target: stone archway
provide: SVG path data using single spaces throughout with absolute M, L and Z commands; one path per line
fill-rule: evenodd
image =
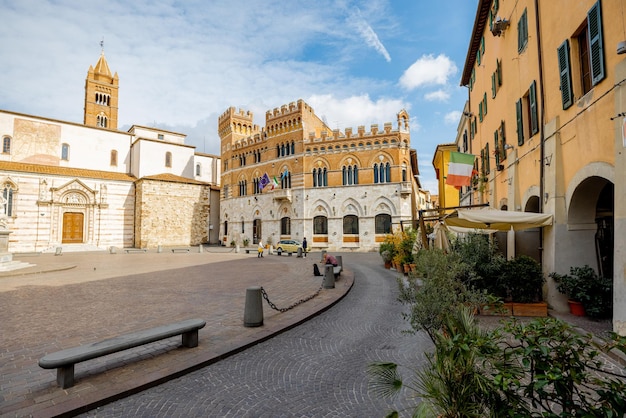
M 607 277 L 612 277 L 613 269 L 614 186 L 612 182 L 602 177 L 596 176 L 590 176 L 584 180 L 573 190 L 567 211 L 567 218 L 568 240 L 571 244 L 571 253 L 568 258 L 573 266 L 581 266 L 587 264 L 593 267 L 598 273 Z

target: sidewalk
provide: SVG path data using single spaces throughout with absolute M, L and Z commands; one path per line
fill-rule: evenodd
M 14 259 L 35 265 L 24 269 L 0 273 L 0 329 L 3 339 L 0 355 L 0 417 L 37 417 L 70 416 L 212 363 L 297 325 L 334 304 L 346 295 L 355 280 L 348 267 L 341 275 L 334 289 L 322 289 L 318 296 L 283 313 L 271 309 L 263 302 L 264 324 L 257 328 L 245 328 L 243 322 L 246 288 L 261 285 L 277 308 L 287 307 L 317 292 L 321 288 L 322 278 L 313 276 L 312 264 L 320 261 L 315 252 L 306 258 L 267 255 L 260 260 L 255 253 L 235 253 L 228 247 L 210 247 L 201 252 L 192 247 L 190 253 L 173 253 L 167 249 L 132 254 L 100 252 L 29 255 L 15 255 Z M 180 336 L 75 365 L 76 385 L 65 390 L 56 386 L 56 371 L 41 369 L 37 361 L 47 353 L 189 318 L 202 318 L 208 323 L 199 333 L 199 346 L 191 349 L 180 348 Z

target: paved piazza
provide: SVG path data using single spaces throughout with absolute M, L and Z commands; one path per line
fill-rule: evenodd
M 354 271 L 354 286 L 348 295 L 332 308 L 293 329 L 212 365 L 127 398 L 86 413 L 88 417 L 352 417 L 383 416 L 391 405 L 368 392 L 367 364 L 374 361 L 392 361 L 418 368 L 424 361 L 424 351 L 430 349 L 431 343 L 423 334 L 411 335 L 402 332 L 409 326 L 401 317 L 402 306 L 397 302 L 396 273 L 383 268 L 379 255 L 374 253 L 360 254 L 343 254 L 344 265 Z M 404 396 L 397 400 L 396 408 L 402 408 L 417 401 Z

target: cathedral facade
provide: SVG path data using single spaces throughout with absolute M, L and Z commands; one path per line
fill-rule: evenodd
M 417 155 L 410 147 L 409 116 L 405 110 L 398 112 L 395 129 L 392 123 L 385 123 L 381 130 L 378 125 L 372 125 L 368 131 L 360 125 L 355 132 L 350 128 L 342 132 L 330 129 L 305 101 L 300 100 L 266 112 L 264 128 L 254 124 L 252 112 L 230 108 L 220 116 L 218 129 L 221 142 L 222 172 L 221 179 L 220 236 L 224 245 L 241 245 L 246 242 L 276 245 L 281 240 L 289 239 L 301 241 L 305 236 L 311 249 L 335 251 L 375 251 L 387 234 L 400 225 L 410 226 L 418 208 Z
M 159 246 L 194 245 L 209 242 L 211 225 L 219 223 L 219 193 L 220 165 L 218 156 L 196 153 L 194 147 L 185 144 L 185 135 L 149 127 L 134 125 L 127 131 L 118 131 L 118 74 L 112 74 L 103 52 L 95 67 L 89 67 L 85 84 L 84 117 L 83 124 L 0 110 L 0 136 L 3 146 L 0 156 L 0 213 L 10 232 L 8 250 L 12 252 L 49 251 L 61 245 L 85 250 L 118 247 L 149 248 Z

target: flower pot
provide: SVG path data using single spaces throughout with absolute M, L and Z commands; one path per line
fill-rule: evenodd
M 385 261 L 384 264 L 385 269 L 390 269 L 392 264 L 391 261 Z
M 569 307 L 570 309 L 570 313 L 576 316 L 586 316 L 585 311 L 583 306 L 581 302 L 570 300 L 568 300 Z

